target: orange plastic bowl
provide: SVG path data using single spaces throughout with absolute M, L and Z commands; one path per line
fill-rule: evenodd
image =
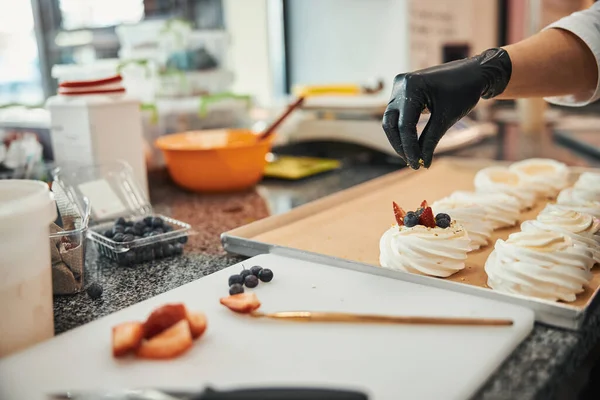
M 263 176 L 266 163 L 266 155 L 270 150 L 274 135 L 262 141 L 257 141 L 257 135 L 251 131 L 243 129 L 223 129 L 216 130 L 192 131 L 164 136 L 156 140 L 155 144 L 163 152 L 169 173 L 174 182 L 185 189 L 201 192 L 218 192 L 242 190 L 254 186 Z

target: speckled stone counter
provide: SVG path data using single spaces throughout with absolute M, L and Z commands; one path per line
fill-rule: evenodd
M 281 213 L 299 205 L 401 168 L 398 164 L 380 162 L 386 157 L 376 156 L 368 152 L 360 151 L 344 159 L 344 169 L 298 182 L 265 181 L 258 188 L 242 193 L 214 195 L 202 195 L 187 193 L 172 185 L 164 172 L 151 174 L 151 195 L 156 211 L 190 223 L 195 233 L 190 239 L 183 256 L 126 268 L 118 267 L 99 258 L 93 246 L 88 246 L 86 278 L 90 281 L 98 281 L 104 288 L 102 299 L 92 300 L 84 293 L 72 297 L 55 297 L 55 329 L 58 334 L 182 285 L 234 264 L 242 258 L 225 254 L 220 245 L 219 233 L 275 213 Z M 582 332 L 573 332 L 536 325 L 532 333 L 483 387 L 476 399 L 555 399 L 558 388 L 580 365 L 597 343 L 600 335 L 600 309 L 592 315 Z M 515 160 L 535 156 L 552 157 L 572 165 L 587 165 L 600 166 L 600 161 L 587 158 L 578 153 L 555 144 L 549 133 L 538 139 L 522 138 L 508 126 L 496 137 L 452 154 L 458 156 Z

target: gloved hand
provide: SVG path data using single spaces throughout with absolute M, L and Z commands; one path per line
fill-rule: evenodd
M 442 136 L 459 120 L 470 112 L 481 98 L 488 99 L 496 96 L 504 91 L 510 79 L 512 66 L 508 53 L 500 48 L 488 49 L 481 54 L 471 58 L 455 61 L 406 74 L 400 74 L 395 77 L 391 97 L 383 117 L 382 125 L 390 143 L 395 150 L 411 168 L 417 169 L 423 164 L 427 169 L 431 164 L 434 150 Z M 418 139 L 416 125 L 422 112 L 428 110 L 432 115 Z

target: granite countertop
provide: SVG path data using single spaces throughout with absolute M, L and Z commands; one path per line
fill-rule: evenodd
M 84 293 L 72 296 L 54 297 L 55 331 L 59 334 L 237 263 L 241 258 L 226 254 L 220 244 L 220 233 L 275 213 L 282 213 L 294 207 L 396 170 L 403 167 L 397 163 L 390 163 L 388 158 L 365 150 L 353 150 L 342 156 L 344 167 L 340 170 L 297 182 L 264 181 L 256 188 L 242 193 L 210 195 L 192 194 L 179 189 L 170 182 L 165 172 L 152 173 L 150 178 L 152 202 L 156 211 L 190 223 L 197 234 L 191 236 L 183 256 L 143 264 L 133 267 L 118 267 L 100 258 L 92 246 L 88 246 L 86 278 L 90 281 L 98 281 L 104 288 L 102 299 L 92 300 Z M 536 324 L 532 334 L 524 341 L 478 393 L 476 399 L 548 399 L 554 397 L 561 383 L 577 369 L 596 344 L 600 336 L 600 310 L 596 310 L 582 331 L 572 332 Z M 557 144 L 548 130 L 535 137 L 520 135 L 516 127 L 509 124 L 501 128 L 498 136 L 461 150 L 452 152 L 452 156 L 515 160 L 530 157 L 551 157 L 571 165 L 588 166 L 600 166 L 600 160 L 590 158 Z

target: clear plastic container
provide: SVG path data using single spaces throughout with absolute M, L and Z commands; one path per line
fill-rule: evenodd
M 129 266 L 148 261 L 182 254 L 191 228 L 190 224 L 155 213 L 140 186 L 133 177 L 131 168 L 124 162 L 113 163 L 69 170 L 59 168 L 55 172 L 55 180 L 61 182 L 76 197 L 89 199 L 91 206 L 91 221 L 87 236 L 94 244 L 102 256 L 124 266 Z M 126 231 L 128 227 L 133 230 L 135 222 L 142 224 L 145 220 L 153 223 L 153 229 L 140 235 L 131 231 Z M 117 238 L 107 232 L 109 231 L 123 234 Z M 122 231 L 113 227 L 120 220 L 119 225 L 123 227 Z M 132 235 L 126 238 L 125 234 Z

